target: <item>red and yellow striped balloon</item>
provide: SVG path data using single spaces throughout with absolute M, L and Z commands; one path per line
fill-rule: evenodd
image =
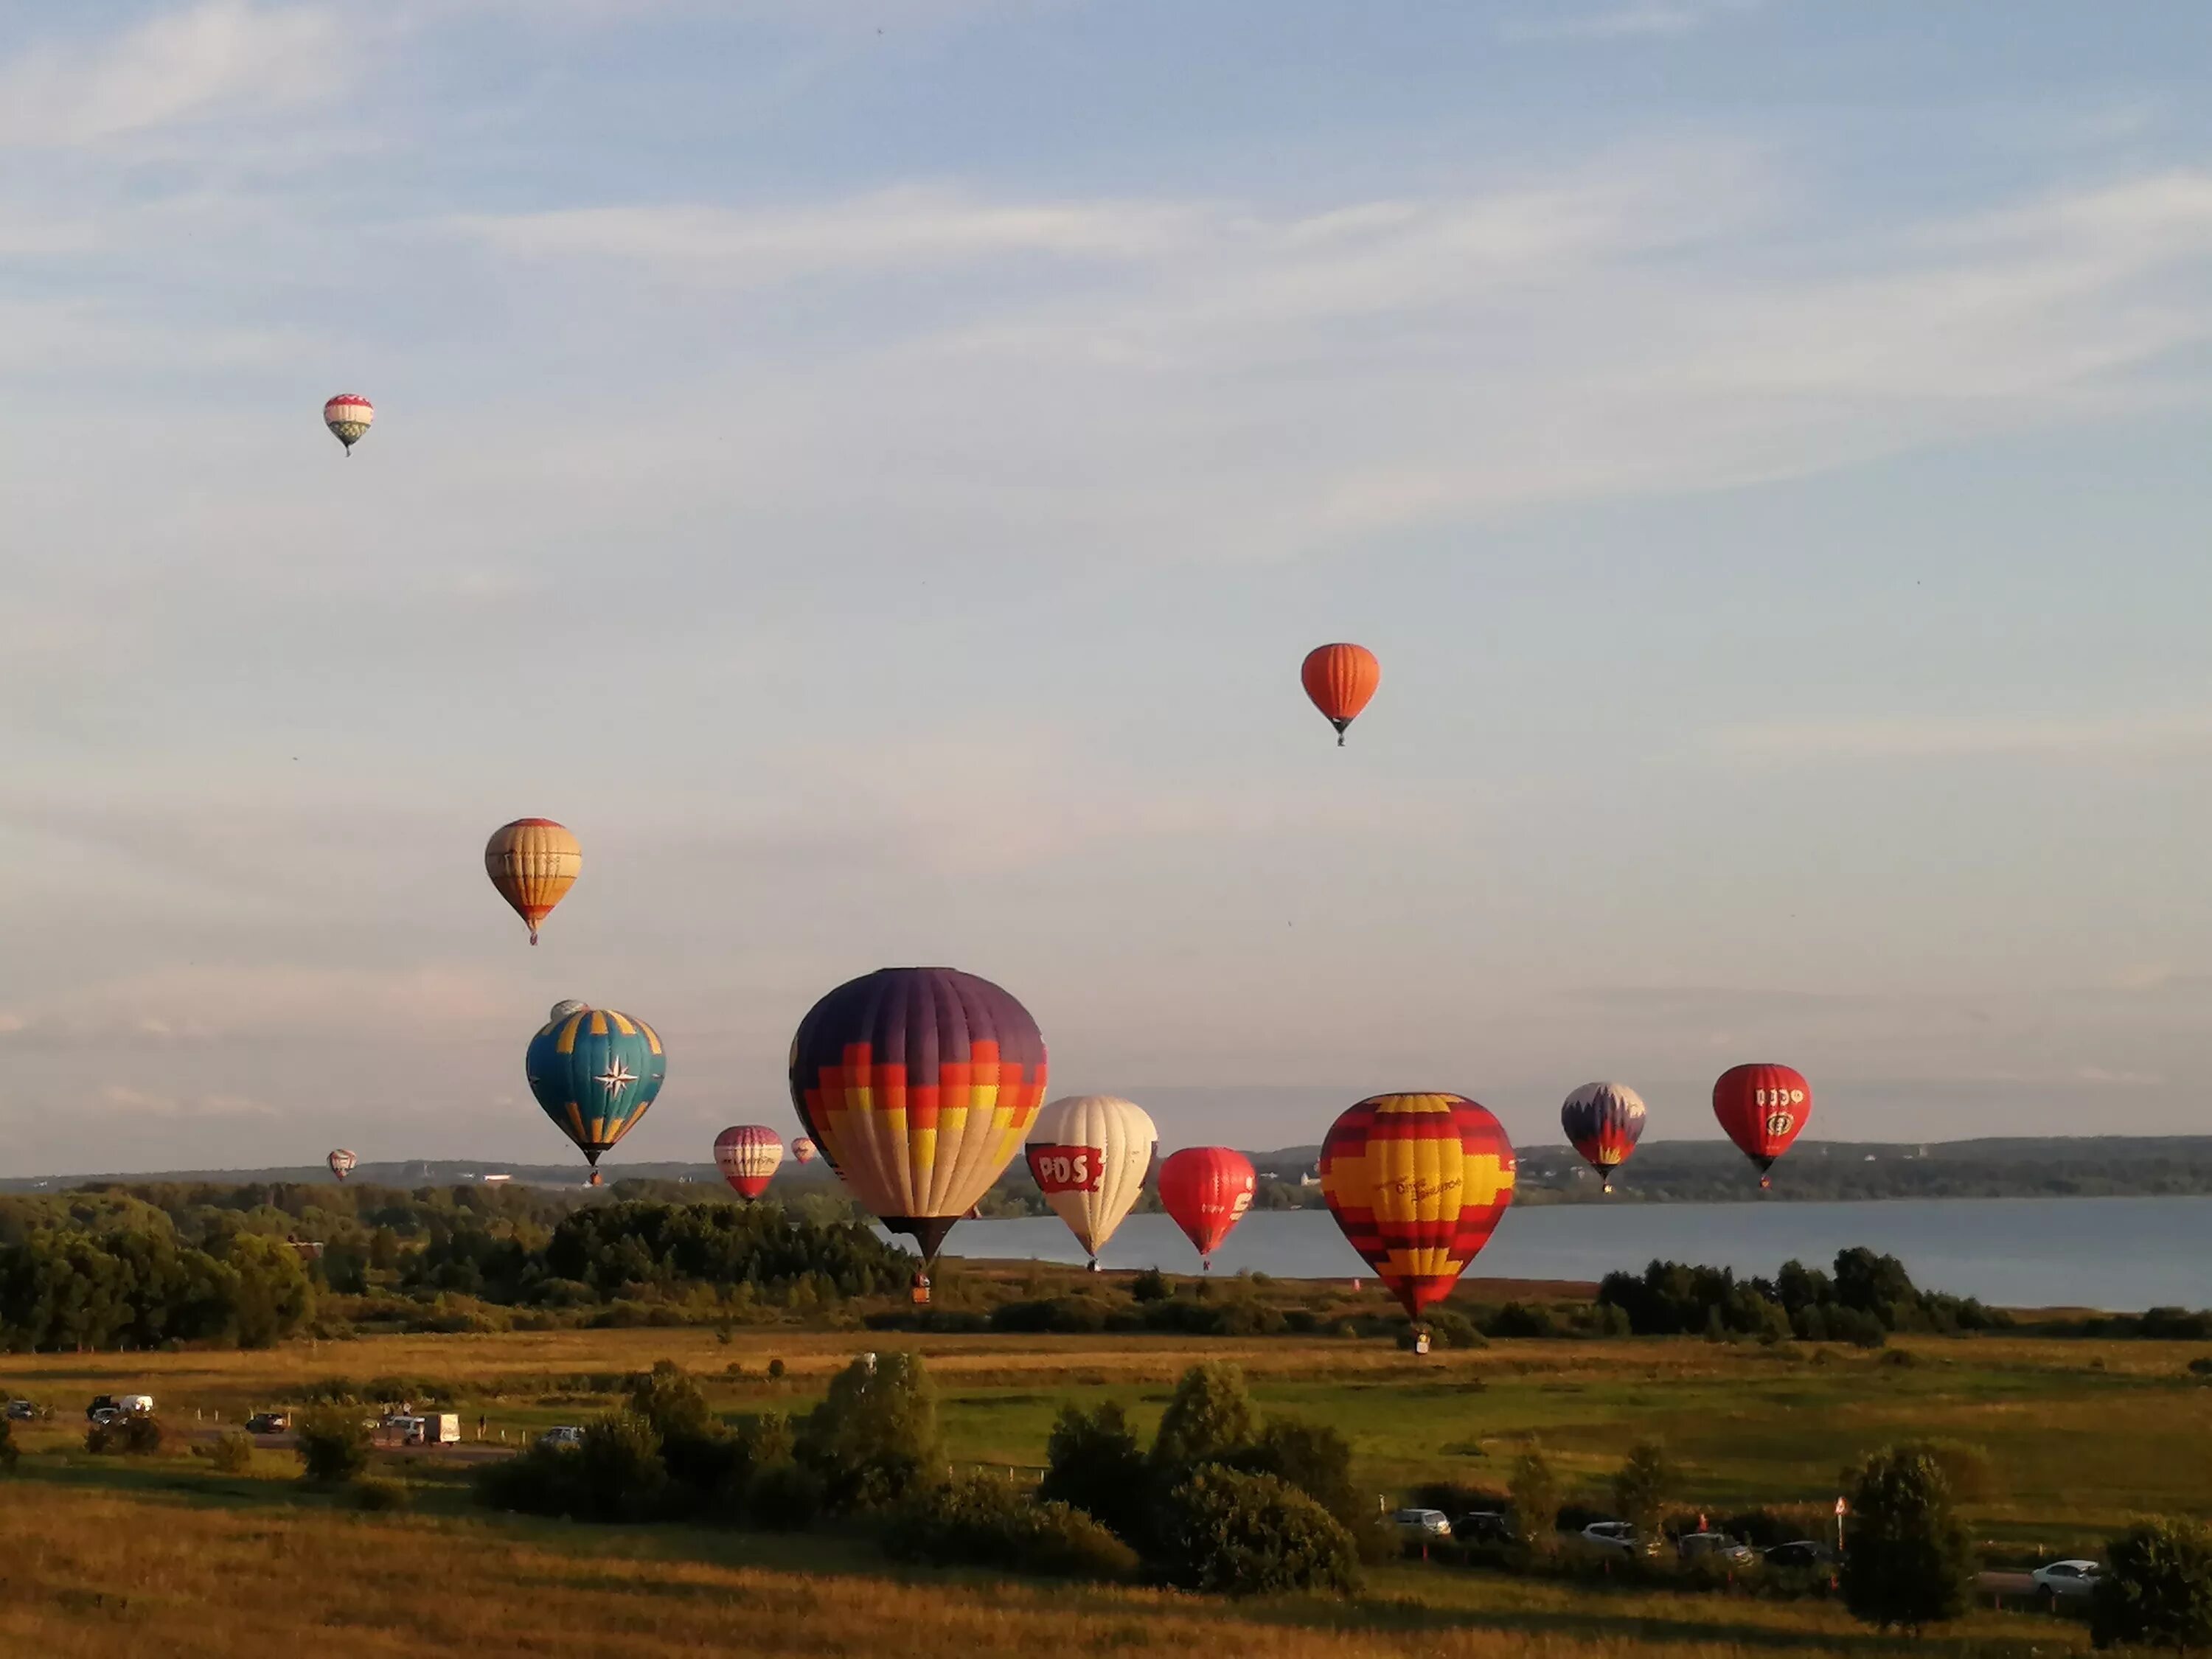
M 1493 1115 L 1469 1098 L 1449 1093 L 1401 1093 L 1372 1097 L 1347 1109 L 1333 1125 L 1323 1144 L 1318 1172 L 1324 1198 L 1347 1238 L 1413 1319 L 1446 1295 L 1491 1236 L 1511 1201 L 1517 1163 L 1509 1139 Z

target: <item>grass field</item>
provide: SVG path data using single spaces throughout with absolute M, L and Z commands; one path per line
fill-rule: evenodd
M 515 1522 L 472 1510 L 457 1470 L 422 1457 L 404 1463 L 416 1503 L 404 1516 L 345 1513 L 297 1484 L 289 1455 L 264 1450 L 250 1475 L 222 1478 L 184 1453 L 134 1462 L 82 1451 L 82 1402 L 94 1392 L 151 1392 L 173 1431 L 232 1423 L 325 1376 L 423 1378 L 451 1392 L 465 1424 L 510 1441 L 607 1407 L 613 1378 L 667 1357 L 701 1375 L 720 1408 L 805 1410 L 832 1370 L 862 1349 L 917 1348 L 929 1358 L 953 1455 L 963 1462 L 1034 1467 L 1062 1401 L 1121 1399 L 1147 1432 L 1176 1376 L 1198 1358 L 1233 1358 L 1263 1406 L 1334 1422 L 1352 1439 L 1362 1477 L 1393 1498 L 1417 1479 L 1496 1485 L 1531 1435 L 1594 1497 L 1634 1438 L 1662 1438 L 1686 1470 L 1682 1501 L 1718 1511 L 1755 1504 L 1828 1504 L 1844 1462 L 1895 1438 L 1936 1435 L 1984 1449 L 1995 1481 L 1966 1511 L 1978 1536 L 2010 1549 L 2084 1550 L 2140 1512 L 2212 1516 L 2212 1389 L 2184 1373 L 2195 1348 L 2010 1336 L 1900 1340 L 1887 1352 L 1663 1340 L 1513 1342 L 1417 1358 L 1377 1344 L 1327 1340 L 1197 1340 L 1139 1336 L 929 1338 L 824 1332 L 671 1329 L 366 1339 L 262 1352 L 7 1357 L 0 1389 L 54 1406 L 52 1423 L 18 1427 L 21 1468 L 0 1486 L 0 1651 L 234 1653 L 307 1633 L 328 1653 L 670 1654 L 710 1644 L 789 1654 L 1036 1650 L 1148 1653 L 1224 1641 L 1265 1641 L 1273 1654 L 1589 1652 L 1638 1648 L 1822 1651 L 1883 1646 L 1829 1606 L 1602 1589 L 1417 1565 L 1378 1573 L 1360 1601 L 1238 1607 L 1160 1595 L 991 1583 L 978 1577 L 894 1575 L 850 1540 Z M 1988 1612 L 1944 1639 L 2051 1652 L 2076 1644 L 2074 1626 Z

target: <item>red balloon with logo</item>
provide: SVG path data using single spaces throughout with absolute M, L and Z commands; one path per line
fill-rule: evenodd
M 1200 1251 L 1202 1266 L 1210 1271 L 1210 1258 L 1249 1207 L 1255 1190 L 1256 1175 L 1250 1160 L 1231 1149 L 1218 1146 L 1187 1148 L 1170 1156 L 1159 1167 L 1157 1186 L 1162 1206 Z
M 1813 1106 L 1812 1089 L 1803 1075 L 1790 1066 L 1768 1062 L 1733 1066 L 1716 1080 L 1712 1099 L 1717 1119 L 1735 1145 L 1761 1170 L 1761 1188 L 1771 1185 L 1768 1171 L 1808 1123 Z

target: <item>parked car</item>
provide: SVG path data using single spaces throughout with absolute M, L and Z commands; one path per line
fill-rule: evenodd
M 1765 1553 L 1765 1559 L 1769 1565 L 1784 1568 L 1809 1569 L 1832 1566 L 1835 1561 L 1835 1553 L 1832 1547 L 1820 1540 L 1802 1540 L 1790 1541 L 1770 1547 Z
M 1514 1534 L 1509 1517 L 1500 1511 L 1474 1511 L 1455 1517 L 1451 1522 L 1451 1535 L 1462 1543 L 1505 1544 L 1513 1540 Z
M 2103 1570 L 2100 1563 L 2084 1559 L 2071 1559 L 2049 1564 L 2034 1571 L 2030 1576 L 2039 1598 L 2048 1606 L 2057 1601 L 2087 1597 L 2093 1592 Z
M 548 1448 L 572 1448 L 581 1445 L 585 1431 L 579 1425 L 557 1425 L 549 1429 L 538 1437 L 537 1444 Z
M 1641 1552 L 1641 1545 L 1633 1525 L 1624 1522 L 1599 1522 L 1585 1526 L 1577 1536 L 1583 1544 L 1601 1552 L 1632 1557 Z
M 1748 1565 L 1759 1559 L 1756 1552 L 1728 1534 L 1715 1532 L 1699 1532 L 1683 1535 L 1677 1540 L 1677 1553 L 1680 1559 L 1717 1559 L 1736 1565 Z
M 256 1413 L 248 1419 L 245 1426 L 247 1433 L 254 1435 L 274 1435 L 288 1431 L 290 1426 L 289 1413 L 278 1411 Z
M 1427 1509 L 1401 1509 L 1391 1516 L 1391 1523 L 1401 1539 L 1408 1543 L 1425 1543 L 1447 1540 L 1453 1535 L 1449 1521 L 1441 1511 Z
M 23 1399 L 12 1399 L 6 1402 L 4 1410 L 5 1419 L 13 1421 L 34 1421 L 40 1414 L 39 1407 L 32 1401 Z

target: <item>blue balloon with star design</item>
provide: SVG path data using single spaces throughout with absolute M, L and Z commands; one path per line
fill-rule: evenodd
M 615 1011 L 586 1007 L 567 1014 L 541 1028 L 529 1044 L 525 1065 L 530 1089 L 542 1109 L 593 1164 L 644 1116 L 665 1082 L 666 1062 L 662 1042 L 650 1024 Z M 600 1179 L 594 1168 L 592 1185 Z

